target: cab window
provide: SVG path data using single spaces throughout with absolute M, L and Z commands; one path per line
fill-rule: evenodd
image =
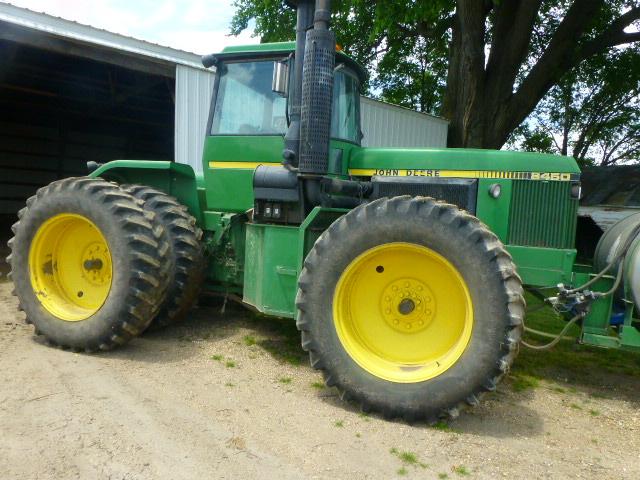
M 287 126 L 286 113 L 286 100 L 271 90 L 273 70 L 273 61 L 264 61 L 224 64 L 220 66 L 221 71 L 211 131 L 211 135 L 283 135 L 286 131 Z
M 353 143 L 360 144 L 361 139 L 360 126 L 360 105 L 359 82 L 355 75 L 345 68 L 337 68 L 335 75 L 333 98 L 333 108 L 331 137 L 335 139 L 348 141 Z

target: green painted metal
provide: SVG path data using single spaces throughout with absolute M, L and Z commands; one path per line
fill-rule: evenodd
M 248 224 L 246 236 L 243 301 L 264 313 L 287 318 L 295 318 L 297 312 L 295 306 L 295 298 L 297 290 L 297 280 L 303 267 L 304 260 L 318 237 L 338 218 L 348 210 L 315 207 L 300 226 L 284 226 L 268 224 Z
M 314 208 L 301 225 L 299 229 L 299 236 L 297 246 L 297 271 L 298 275 L 302 271 L 304 260 L 318 238 L 332 223 L 343 215 L 349 210 L 333 208 L 314 207 Z
M 625 315 L 624 324 L 616 331 L 610 324 L 614 303 L 614 297 L 610 295 L 596 300 L 592 305 L 589 314 L 582 320 L 582 329 L 579 342 L 589 345 L 606 348 L 620 348 L 630 350 L 640 351 L 640 331 L 632 324 L 634 320 L 633 314 L 634 304 L 630 301 L 625 301 Z M 577 266 L 572 283 L 574 287 L 582 285 L 593 278 L 594 274 L 590 273 L 582 266 Z M 601 292 L 608 292 L 613 286 L 615 278 L 611 276 L 605 276 L 589 287 L 592 291 Z
M 264 313 L 282 317 L 293 318 L 295 310 L 295 293 L 297 289 L 298 267 L 299 260 L 296 246 L 298 242 L 300 234 L 298 227 L 273 225 L 253 224 L 247 224 L 246 240 L 243 301 Z
M 509 215 L 511 203 L 511 194 L 512 180 L 498 179 L 480 179 L 478 182 L 478 189 L 476 209 L 476 214 L 500 239 L 503 243 L 507 243 L 507 238 L 509 223 Z M 489 193 L 490 186 L 497 184 L 501 186 L 501 195 L 497 198 L 493 198 Z
M 559 283 L 571 283 L 573 275 L 573 266 L 576 256 L 576 250 L 572 249 L 560 249 L 544 248 L 510 245 L 506 245 L 507 249 L 512 256 L 524 284 L 539 287 L 553 286 Z
M 207 136 L 203 154 L 204 188 L 207 209 L 216 211 L 239 212 L 245 212 L 253 207 L 253 197 L 252 180 L 255 167 L 259 164 L 280 165 L 282 160 L 282 151 L 284 147 L 283 136 L 238 136 Z M 333 167 L 340 168 L 332 173 L 336 176 L 344 177 L 348 176 L 349 160 L 351 152 L 361 148 L 353 144 L 341 141 L 332 141 L 332 150 L 342 150 L 341 164 Z M 238 163 L 247 164 L 241 168 L 234 167 Z
M 350 163 L 350 169 L 432 169 L 455 170 L 479 170 L 521 172 L 551 172 L 575 174 L 579 175 L 580 171 L 574 158 L 539 153 L 468 149 L 408 149 L 369 148 L 363 148 L 354 153 Z
M 511 244 L 563 249 L 574 248 L 577 221 L 578 199 L 571 197 L 572 184 L 568 182 L 557 182 L 553 181 L 543 182 L 535 181 L 515 180 L 513 183 L 507 243 Z
M 207 136 L 204 144 L 203 163 L 204 179 L 206 187 L 206 205 L 209 210 L 235 212 L 243 212 L 253 207 L 253 199 L 252 180 L 255 167 L 243 168 L 214 168 L 214 163 L 247 162 L 258 164 L 281 164 L 284 144 L 283 136 Z
M 295 51 L 295 42 L 292 41 L 288 42 L 279 42 L 265 43 L 250 45 L 227 46 L 222 50 L 221 55 L 242 53 L 243 54 L 253 54 L 257 55 L 261 54 L 280 53 L 289 53 Z
M 640 330 L 634 326 L 628 325 L 624 325 L 621 330 L 620 337 L 621 348 L 630 350 L 635 351 L 640 351 Z
M 125 160 L 115 160 L 101 166 L 88 176 L 95 178 L 99 177 L 122 184 L 141 184 L 150 186 L 176 197 L 189 211 L 197 220 L 201 220 L 203 215 L 203 207 L 199 199 L 196 176 L 192 168 L 188 165 L 165 161 Z
M 608 296 L 595 301 L 592 306 L 589 314 L 584 319 L 582 333 L 588 335 L 609 336 L 610 332 L 610 321 L 612 310 L 612 296 Z M 593 291 L 600 292 L 607 292 L 612 286 L 614 281 L 613 277 L 606 276 L 598 281 L 590 287 Z M 576 273 L 572 282 L 576 286 L 582 285 L 593 278 L 592 274 Z

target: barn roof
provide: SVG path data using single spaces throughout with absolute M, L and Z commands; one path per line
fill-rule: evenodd
M 581 202 L 582 206 L 594 206 L 599 205 L 633 207 L 640 207 L 640 165 L 625 165 L 623 166 L 601 167 L 592 167 L 584 169 L 581 177 L 584 196 Z
M 116 49 L 135 56 L 141 56 L 165 63 L 179 64 L 199 69 L 204 69 L 201 62 L 201 55 L 126 36 L 59 17 L 0 2 L 0 23 L 5 23 L 38 31 L 44 34 L 57 37 L 76 42 L 94 45 L 110 49 Z M 0 37 L 10 37 L 17 34 L 8 29 L 0 29 Z

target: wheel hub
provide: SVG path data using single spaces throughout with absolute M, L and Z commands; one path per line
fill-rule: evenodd
M 94 242 L 85 248 L 82 257 L 82 277 L 94 285 L 101 286 L 111 281 L 111 277 L 105 266 L 109 261 L 109 253 L 106 245 L 99 242 Z
M 434 317 L 436 304 L 433 292 L 425 283 L 413 278 L 402 278 L 390 283 L 383 292 L 381 304 L 381 314 L 387 324 L 397 331 L 410 334 L 419 332 L 428 327 Z

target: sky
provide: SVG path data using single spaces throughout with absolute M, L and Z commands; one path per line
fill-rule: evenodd
M 230 45 L 258 43 L 259 39 L 252 36 L 250 28 L 237 37 L 229 36 L 230 24 L 234 11 L 233 0 L 44 0 L 0 0 L 7 3 L 71 20 L 84 24 L 159 44 L 200 54 L 217 52 Z

